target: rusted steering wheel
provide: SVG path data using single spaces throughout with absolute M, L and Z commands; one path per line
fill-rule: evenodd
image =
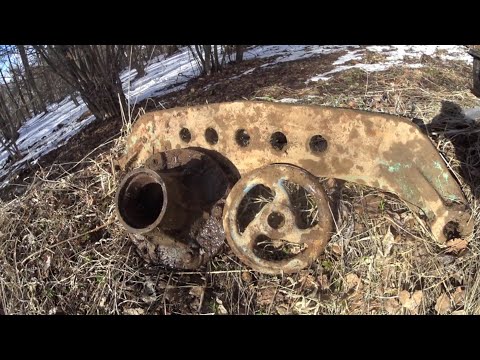
M 235 185 L 228 196 L 224 210 L 223 223 L 228 243 L 235 254 L 246 264 L 257 271 L 270 274 L 293 273 L 309 266 L 324 250 L 332 232 L 332 219 L 328 204 L 328 200 L 324 190 L 316 177 L 299 167 L 287 164 L 272 164 L 254 170 L 241 178 Z M 249 195 L 250 191 L 260 185 L 272 194 L 264 202 L 260 210 L 255 214 L 250 216 L 248 223 L 241 225 L 242 209 L 246 202 L 244 198 Z M 269 243 L 271 249 L 278 250 L 286 244 L 297 246 L 296 250 L 284 250 L 283 256 L 269 257 L 258 247 L 262 243 Z

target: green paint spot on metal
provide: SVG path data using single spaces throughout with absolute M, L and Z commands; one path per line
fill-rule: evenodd
M 455 195 L 447 195 L 447 199 L 451 201 L 459 201 L 458 197 Z
M 402 170 L 402 168 L 407 169 L 411 167 L 411 164 L 403 164 L 399 162 L 391 164 L 391 162 L 382 161 L 378 162 L 382 165 L 386 166 L 388 171 L 392 173 L 398 172 Z
M 435 160 L 434 163 L 434 168 L 441 170 L 442 170 L 442 168 L 440 162 L 439 162 Z
M 447 181 L 448 183 L 449 178 L 449 174 L 447 173 L 443 173 L 442 175 L 446 183 Z
M 388 171 L 391 172 L 398 172 L 400 170 L 401 166 L 401 164 L 399 163 L 397 163 L 393 165 L 388 167 Z

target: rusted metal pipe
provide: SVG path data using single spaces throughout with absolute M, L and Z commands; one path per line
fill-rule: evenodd
M 181 228 L 186 222 L 188 215 L 181 204 L 185 196 L 184 192 L 174 174 L 156 171 L 146 168 L 141 168 L 128 173 L 119 186 L 116 197 L 116 206 L 119 219 L 121 223 L 130 233 L 137 234 L 145 234 L 150 232 L 159 226 L 163 229 L 172 230 Z
M 221 224 L 223 206 L 230 187 L 229 180 L 219 164 L 205 153 L 191 149 L 179 149 L 162 152 L 156 152 L 142 164 L 142 167 L 127 173 L 118 188 L 115 201 L 117 217 L 136 246 L 139 255 L 147 262 L 165 266 L 171 269 L 195 269 L 204 264 L 218 252 L 224 243 L 225 235 Z

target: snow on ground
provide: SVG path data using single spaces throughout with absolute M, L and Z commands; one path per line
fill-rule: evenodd
M 433 55 L 439 51 L 440 58 L 447 60 L 458 60 L 472 62 L 464 47 L 450 45 L 428 46 L 409 46 L 401 45 L 360 47 L 353 45 L 267 45 L 251 47 L 245 51 L 244 59 L 269 58 L 273 59 L 260 67 L 269 67 L 285 62 L 309 58 L 315 56 L 340 52 L 347 52 L 331 64 L 336 67 L 328 72 L 317 75 L 308 81 L 328 80 L 336 73 L 353 68 L 358 68 L 368 71 L 382 71 L 396 65 L 402 64 L 405 57 L 420 59 L 422 54 Z M 0 149 L 0 180 L 9 172 L 20 169 L 29 163 L 34 164 L 42 156 L 66 143 L 70 138 L 94 120 L 93 116 L 87 117 L 83 116 L 89 109 L 78 96 L 79 107 L 68 97 L 59 103 L 47 106 L 48 112 L 40 114 L 28 120 L 19 130 L 18 147 L 25 157 L 14 164 L 6 164 L 8 157 L 8 152 L 4 149 Z M 161 56 L 151 60 L 145 69 L 145 76 L 135 79 L 137 70 L 125 70 L 120 75 L 125 93 L 130 104 L 134 104 L 147 98 L 165 95 L 185 88 L 188 81 L 200 75 L 199 66 L 187 48 L 186 47 L 169 57 Z M 366 49 L 386 55 L 386 59 L 383 63 L 369 64 L 361 62 Z M 243 76 L 253 72 L 258 68 L 252 68 L 230 79 L 236 80 Z M 408 63 L 409 67 L 422 67 L 421 63 Z M 359 62 L 352 65 L 346 65 L 351 59 Z M 292 103 L 294 99 L 284 99 L 284 102 Z M 0 187 L 5 186 L 5 181 Z
M 315 76 L 308 80 L 307 83 L 311 81 L 324 81 L 328 80 L 336 73 L 355 68 L 361 69 L 368 72 L 384 71 L 394 66 L 402 64 L 407 67 L 414 68 L 419 68 L 423 66 L 420 62 L 416 63 L 404 63 L 405 58 L 415 59 L 419 61 L 423 54 L 431 56 L 437 54 L 443 60 L 459 60 L 471 63 L 472 59 L 463 46 L 451 45 L 391 45 L 387 46 L 367 46 L 362 49 L 350 50 L 338 59 L 333 64 L 335 68 L 327 72 Z M 385 62 L 371 64 L 361 62 L 367 50 L 373 52 L 380 53 L 386 56 Z M 350 65 L 343 65 L 352 60 L 360 62 Z

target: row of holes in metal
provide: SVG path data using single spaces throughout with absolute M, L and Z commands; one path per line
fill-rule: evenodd
M 311 151 L 317 153 L 325 151 L 328 145 L 326 139 L 319 135 L 315 135 L 310 138 L 309 145 Z M 287 144 L 287 137 L 281 132 L 274 132 L 270 138 L 270 143 L 273 148 L 277 150 L 282 150 Z M 248 146 L 250 142 L 250 136 L 245 129 L 240 129 L 236 131 L 235 139 L 238 145 L 242 147 Z M 207 128 L 205 132 L 205 139 L 209 144 L 214 145 L 218 142 L 219 137 L 215 129 L 211 128 Z M 191 139 L 191 132 L 186 128 L 182 128 L 179 133 L 180 137 L 184 142 L 189 143 Z

